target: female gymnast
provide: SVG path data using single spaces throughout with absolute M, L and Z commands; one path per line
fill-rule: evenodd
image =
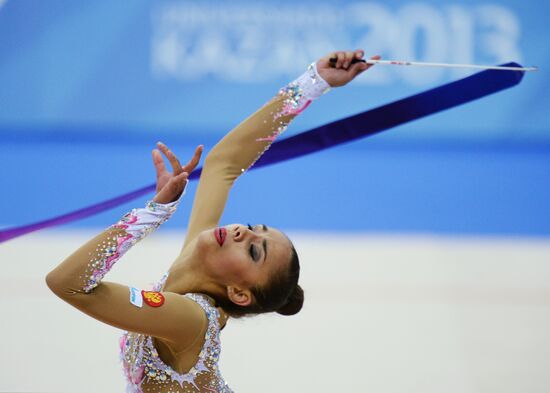
M 179 203 L 189 176 L 200 160 L 202 146 L 197 147 L 193 158 L 183 167 L 164 143 L 152 152 L 157 175 L 156 196 L 142 208 L 134 209 L 113 225 L 82 246 L 46 276 L 47 285 L 55 294 L 76 308 L 98 320 L 124 330 L 120 345 L 120 355 L 127 380 L 127 392 L 231 392 L 221 375 L 218 366 L 220 351 L 219 333 L 229 318 L 275 311 L 283 315 L 291 315 L 300 311 L 305 297 L 298 281 L 300 267 L 297 254 L 290 240 L 279 230 L 263 225 L 245 225 L 237 224 L 218 226 L 230 189 L 236 179 L 260 157 L 286 128 L 292 119 L 331 87 L 343 86 L 371 66 L 360 61 L 364 55 L 363 50 L 335 52 L 310 65 L 305 73 L 279 91 L 275 97 L 225 136 L 206 157 L 194 201 L 186 238 L 181 252 L 168 271 L 151 292 L 101 280 L 127 250 L 171 217 Z M 167 172 L 161 151 L 170 163 L 174 173 Z

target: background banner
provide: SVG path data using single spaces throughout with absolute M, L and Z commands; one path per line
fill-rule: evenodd
M 521 86 L 465 106 L 401 126 L 385 134 L 269 170 L 241 179 L 227 211 L 227 219 L 239 221 L 258 213 L 289 228 L 420 232 L 550 234 L 550 134 L 548 116 L 550 97 L 544 88 L 550 81 L 546 67 L 550 59 L 550 50 L 545 43 L 550 3 L 527 4 L 518 0 L 494 1 L 300 1 L 135 1 L 131 2 L 15 1 L 0 1 L 0 179 L 5 188 L 0 203 L 12 207 L 0 220 L 2 227 L 24 224 L 70 211 L 136 189 L 155 180 L 149 156 L 156 140 L 164 140 L 183 158 L 200 142 L 210 149 L 219 138 L 273 96 L 279 88 L 302 72 L 308 63 L 333 50 L 360 48 L 388 59 L 489 64 L 512 61 L 541 67 L 539 72 L 527 74 Z M 335 89 L 318 101 L 293 123 L 285 137 L 472 74 L 469 70 L 376 66 L 345 88 Z M 116 212 L 76 224 L 100 226 Z M 327 190 L 327 182 L 317 172 L 321 167 L 339 189 Z M 261 208 L 267 204 L 282 207 L 275 213 Z M 248 186 L 253 198 L 238 197 Z M 360 179 L 350 168 L 362 168 Z
M 0 103 L 0 126 L 40 127 L 47 125 L 71 124 L 74 132 L 87 132 L 80 125 L 107 126 L 119 129 L 134 127 L 141 129 L 219 135 L 246 116 L 280 87 L 300 73 L 308 63 L 337 48 L 364 48 L 367 54 L 379 54 L 388 59 L 467 63 L 494 64 L 516 61 L 526 66 L 541 65 L 541 71 L 526 80 L 521 90 L 502 95 L 468 110 L 468 116 L 457 110 L 408 127 L 415 132 L 400 133 L 391 138 L 474 140 L 550 140 L 546 111 L 550 104 L 550 97 L 541 87 L 550 83 L 545 65 L 550 61 L 550 50 L 544 42 L 550 3 L 527 4 L 519 0 L 491 1 L 302 1 L 298 4 L 293 1 L 136 1 L 118 4 L 108 1 L 82 2 L 55 0 L 51 1 L 4 1 L 0 13 Z M 352 85 L 319 102 L 301 121 L 303 127 L 315 126 L 472 73 L 466 70 L 400 68 L 379 66 L 363 75 Z

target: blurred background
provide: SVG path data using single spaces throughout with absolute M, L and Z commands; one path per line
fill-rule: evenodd
M 155 182 L 150 150 L 161 139 L 185 161 L 198 143 L 209 149 L 227 132 L 264 103 L 315 60 L 333 50 L 363 48 L 368 56 L 378 54 L 387 59 L 488 64 L 511 62 L 540 66 L 540 72 L 527 74 L 519 86 L 472 103 L 401 126 L 370 138 L 252 172 L 237 181 L 222 222 L 264 223 L 284 230 L 293 239 L 301 257 L 306 303 L 301 313 L 292 318 L 265 316 L 230 323 L 222 335 L 222 373 L 237 392 L 538 392 L 550 392 L 550 122 L 548 22 L 550 2 L 438 0 L 336 1 L 79 1 L 0 0 L 0 180 L 2 185 L 0 227 L 4 229 L 56 216 Z M 44 275 L 80 245 L 151 195 L 87 219 L 15 239 L 0 245 L 3 343 L 0 364 L 0 391 L 123 392 L 124 383 L 116 352 L 119 332 L 78 313 L 61 302 L 45 288 Z M 294 121 L 282 138 L 471 75 L 470 71 L 375 66 L 347 87 L 331 90 Z M 145 287 L 160 277 L 180 251 L 196 183 L 192 183 L 178 213 L 164 228 L 130 252 L 107 279 Z

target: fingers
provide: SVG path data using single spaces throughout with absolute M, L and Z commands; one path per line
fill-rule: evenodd
M 364 55 L 364 50 L 357 50 L 355 51 L 343 51 L 335 52 L 328 56 L 328 62 L 333 68 L 340 69 L 348 70 L 352 64 L 355 64 L 357 60 L 361 60 Z
M 174 201 L 178 199 L 182 193 L 185 188 L 189 176 L 189 172 L 183 172 L 178 175 L 171 178 L 168 182 L 162 189 L 158 191 L 156 195 L 153 199 L 154 202 L 161 203 L 169 203 Z
M 204 149 L 204 145 L 199 145 L 195 150 L 194 156 L 192 158 L 185 166 L 182 166 L 179 161 L 175 155 L 166 145 L 161 142 L 157 142 L 157 146 L 159 149 L 166 157 L 169 161 L 172 167 L 174 176 L 178 176 L 183 172 L 191 173 L 197 166 L 199 164 L 202 153 Z M 153 151 L 153 159 L 156 170 L 158 176 L 166 172 L 164 161 L 159 151 L 155 149 Z
M 357 62 L 353 64 L 349 70 L 352 76 L 353 77 L 354 77 L 368 68 L 364 61 L 360 61 L 362 62 Z M 353 59 L 356 60 L 362 60 L 364 55 L 364 51 L 360 49 L 359 49 L 353 52 Z
M 159 150 L 155 149 L 152 152 L 153 160 L 157 173 L 157 194 L 153 200 L 159 203 L 167 203 L 177 200 L 185 188 L 191 171 L 195 169 L 199 162 L 204 148 L 204 145 L 199 145 L 195 150 L 194 156 L 183 168 L 174 153 L 163 143 L 158 142 L 157 146 Z M 167 173 L 161 151 L 170 162 L 173 170 L 173 175 Z
M 340 51 L 338 52 L 334 52 L 330 55 L 328 57 L 328 65 L 332 66 L 334 68 L 338 69 L 342 68 L 343 65 L 345 60 L 345 52 Z
M 169 186 L 172 192 L 178 192 L 182 191 L 187 181 L 189 176 L 189 172 L 181 172 L 179 175 L 175 176 L 169 181 Z
M 167 146 L 160 142 L 157 142 L 157 146 L 167 158 L 169 161 L 172 167 L 173 173 L 175 176 L 180 174 L 183 170 L 183 169 L 177 158 Z
M 355 56 L 355 53 L 351 51 L 346 51 L 344 54 L 344 59 L 343 68 L 347 70 L 350 67 L 351 63 Z
M 353 77 L 354 77 L 365 71 L 371 67 L 374 65 L 361 62 L 353 65 L 350 69 L 352 73 Z M 380 60 L 382 56 L 376 55 L 369 58 L 372 60 Z M 357 55 L 357 50 L 356 52 L 356 57 Z
M 340 69 L 343 66 L 345 58 L 345 53 L 343 52 L 337 52 L 336 55 L 337 60 L 335 66 L 336 69 Z
M 181 194 L 185 188 L 188 180 L 189 174 L 188 172 L 183 172 L 178 175 L 173 177 L 168 183 L 165 187 L 167 195 L 169 195 L 171 199 L 176 200 Z
M 152 154 L 153 162 L 156 172 L 158 178 L 162 174 L 167 171 L 166 170 L 163 157 L 162 156 L 158 149 L 153 149 Z
M 199 162 L 203 151 L 204 147 L 203 145 L 199 145 L 196 149 L 194 155 L 190 161 L 183 167 L 183 170 L 189 173 L 190 173 L 195 169 Z

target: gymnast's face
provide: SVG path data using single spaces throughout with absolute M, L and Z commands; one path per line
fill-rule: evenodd
M 226 286 L 235 286 L 237 290 L 248 289 L 254 286 L 261 286 L 268 282 L 273 275 L 281 271 L 289 268 L 292 246 L 287 237 L 281 232 L 273 228 L 261 224 L 251 226 L 239 224 L 233 224 L 204 231 L 197 238 L 196 250 L 204 267 L 210 276 L 220 283 Z M 236 302 L 230 295 L 232 301 Z

